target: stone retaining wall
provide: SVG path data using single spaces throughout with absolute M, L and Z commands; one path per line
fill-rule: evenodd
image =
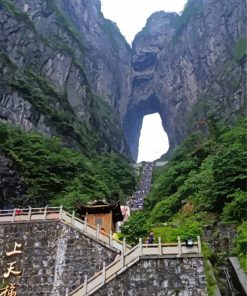
M 134 296 L 203 296 L 208 295 L 206 289 L 204 269 L 202 258 L 189 257 L 185 258 L 166 258 L 163 256 L 155 256 L 151 259 L 148 259 L 143 256 L 141 260 L 131 267 L 93 294 L 93 296 L 121 296 L 119 295 Z
M 103 260 L 108 264 L 113 261 L 117 253 L 112 249 L 90 238 L 69 226 L 57 221 L 45 222 L 35 222 L 4 224 L 0 224 L 0 287 L 10 283 L 16 283 L 17 296 L 64 296 L 67 288 L 71 291 L 83 283 L 86 274 L 90 277 L 103 268 Z M 16 250 L 23 252 L 7 256 L 6 252 L 14 251 L 15 243 L 22 244 L 21 248 L 16 246 Z M 8 270 L 13 262 L 12 269 L 8 278 L 4 279 L 4 275 Z M 22 271 L 20 276 L 13 274 L 16 271 Z

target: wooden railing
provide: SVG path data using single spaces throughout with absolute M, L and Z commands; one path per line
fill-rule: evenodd
M 62 209 L 62 207 L 52 207 L 38 208 L 34 208 L 28 207 L 30 208 L 24 209 L 1 210 L 0 215 L 0 223 L 13 222 L 40 221 L 38 220 L 60 220 L 67 224 L 72 226 L 80 231 L 82 231 L 93 238 L 95 238 L 116 249 L 121 252 L 126 250 L 130 250 L 130 246 L 129 246 L 122 242 L 117 240 L 112 237 L 112 233 L 108 234 L 100 230 L 99 226 L 95 227 L 87 223 L 87 220 L 83 221 L 75 216 L 75 212 L 70 214 Z
M 166 255 L 170 255 L 174 258 L 175 257 L 185 256 L 190 254 L 196 256 L 201 255 L 201 244 L 200 237 L 197 237 L 197 242 L 194 242 L 193 246 L 188 247 L 184 242 L 183 244 L 178 236 L 178 242 L 174 243 L 161 243 L 160 237 L 158 244 L 143 244 L 140 238 L 139 240 L 139 244 L 126 253 L 122 252 L 118 259 L 117 257 L 114 262 L 107 266 L 103 265 L 103 269 L 88 280 L 86 275 L 85 277 L 84 284 L 80 286 L 69 294 L 67 295 L 74 296 L 82 296 L 91 295 L 95 292 L 105 284 L 109 282 L 121 273 L 134 264 L 139 260 L 141 256 Z

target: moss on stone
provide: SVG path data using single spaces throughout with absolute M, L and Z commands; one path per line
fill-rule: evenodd
M 56 24 L 64 29 L 68 34 L 68 36 L 72 37 L 79 47 L 82 52 L 86 49 L 85 48 L 82 41 L 80 37 L 80 33 L 69 20 L 58 6 L 54 0 L 46 0 L 47 6 L 54 12 L 56 19 Z
M 247 39 L 245 38 L 239 38 L 236 43 L 235 45 L 234 52 L 234 56 L 237 61 L 240 61 L 247 53 Z
M 31 29 L 35 31 L 35 27 L 34 27 L 33 23 L 27 14 L 22 12 L 18 11 L 14 5 L 8 1 L 4 0 L 0 0 L 0 5 L 2 5 L 10 14 L 14 16 L 16 20 L 25 24 Z
M 84 153 L 88 154 L 93 149 L 96 139 L 98 138 L 95 133 L 86 122 L 82 122 L 77 119 L 76 115 L 67 100 L 66 94 L 60 94 L 42 77 L 37 74 L 30 71 L 24 71 L 21 73 L 16 71 L 10 80 L 8 84 L 19 92 L 36 108 L 39 113 L 43 114 L 50 124 L 55 126 L 62 135 L 66 135 L 73 138 L 80 146 Z

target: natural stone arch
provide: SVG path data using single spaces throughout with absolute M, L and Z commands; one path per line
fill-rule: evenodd
M 138 156 L 139 142 L 140 135 L 141 131 L 142 123 L 144 116 L 155 113 L 159 113 L 162 121 L 162 125 L 164 130 L 167 134 L 169 139 L 169 151 L 174 147 L 174 143 L 170 140 L 171 130 L 168 118 L 166 111 L 166 107 L 161 104 L 156 94 L 152 94 L 145 99 L 141 100 L 130 105 L 127 112 L 123 125 L 126 138 L 133 160 L 136 161 Z

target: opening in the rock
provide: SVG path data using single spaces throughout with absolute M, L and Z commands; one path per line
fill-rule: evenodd
M 153 161 L 160 158 L 160 156 L 168 151 L 169 145 L 168 137 L 166 133 L 163 128 L 161 120 L 159 113 L 155 113 L 144 116 L 142 124 L 141 133 L 139 140 L 139 150 L 137 162 L 146 161 Z

